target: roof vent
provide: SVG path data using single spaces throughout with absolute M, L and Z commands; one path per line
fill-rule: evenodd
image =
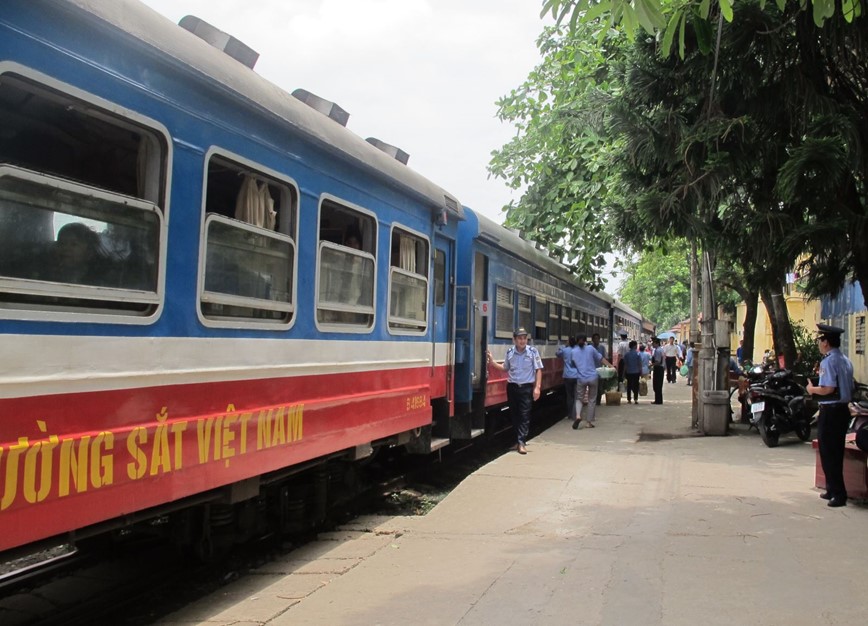
M 232 58 L 238 61 L 252 70 L 259 57 L 259 53 L 231 35 L 220 30 L 196 16 L 188 15 L 180 20 L 179 25 L 217 49 L 222 51 Z
M 349 113 L 336 104 L 318 96 L 306 90 L 300 88 L 293 91 L 292 95 L 312 108 L 318 111 L 345 127 L 349 118 Z
M 409 154 L 397 147 L 370 136 L 366 141 L 405 165 L 407 165 L 409 158 Z

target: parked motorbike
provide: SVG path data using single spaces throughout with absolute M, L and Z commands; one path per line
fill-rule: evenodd
M 777 446 L 781 435 L 794 432 L 802 442 L 810 439 L 814 416 L 818 409 L 818 403 L 807 392 L 804 385 L 791 371 L 784 369 L 770 374 L 750 386 L 749 394 L 750 398 L 751 423 L 756 426 L 765 445 L 769 447 Z
M 730 373 L 731 380 L 730 399 L 730 404 L 735 394 L 740 406 L 740 411 L 739 420 L 742 424 L 751 422 L 750 401 L 750 388 L 764 380 L 775 371 L 760 364 L 753 365 L 748 361 L 746 361 L 743 370 L 738 377 L 737 383 L 733 383 L 733 374 Z M 731 411 L 730 419 L 735 419 Z

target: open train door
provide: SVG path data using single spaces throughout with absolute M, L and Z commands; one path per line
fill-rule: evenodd
M 435 236 L 434 243 L 432 300 L 433 298 L 432 335 L 432 373 L 431 394 L 435 423 L 454 414 L 454 348 L 455 326 L 454 322 L 455 280 L 455 241 L 441 236 Z

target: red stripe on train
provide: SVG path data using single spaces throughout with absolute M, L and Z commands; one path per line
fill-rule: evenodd
M 220 382 L 0 400 L 0 551 L 12 547 L 168 502 L 429 424 L 431 420 L 431 389 L 445 389 L 445 368 L 437 368 L 433 380 L 431 367 L 265 380 Z

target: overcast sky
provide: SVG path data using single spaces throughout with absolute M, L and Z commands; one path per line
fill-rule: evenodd
M 501 181 L 488 178 L 486 167 L 492 151 L 506 143 L 515 131 L 496 119 L 495 100 L 520 85 L 539 60 L 535 42 L 545 23 L 539 18 L 542 0 L 182 0 L 143 0 L 146 4 L 176 23 L 189 13 L 238 38 L 261 54 L 255 71 L 288 92 L 300 87 L 335 102 L 351 114 L 347 127 L 362 137 L 374 136 L 411 154 L 409 166 L 455 195 L 462 203 L 502 224 L 502 208 L 514 195 Z

